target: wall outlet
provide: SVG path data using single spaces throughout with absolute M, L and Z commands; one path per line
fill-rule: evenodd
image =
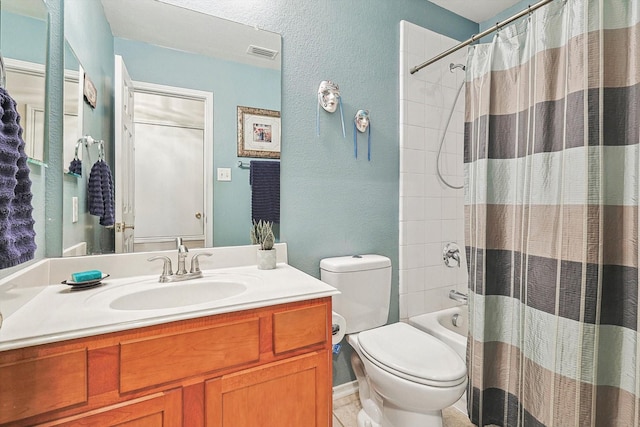
M 217 180 L 220 181 L 231 181 L 231 168 L 217 168 Z
M 72 223 L 77 223 L 78 221 L 78 197 L 72 197 Z

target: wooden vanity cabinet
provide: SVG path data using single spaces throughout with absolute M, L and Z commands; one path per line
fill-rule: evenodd
M 329 427 L 331 422 L 331 297 L 180 321 L 120 332 L 0 352 L 0 425 L 85 426 L 196 426 L 235 427 L 308 426 Z

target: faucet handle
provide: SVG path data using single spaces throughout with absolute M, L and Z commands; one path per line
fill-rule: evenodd
M 169 275 L 170 277 L 173 273 L 172 271 L 171 260 L 169 257 L 165 256 L 155 256 L 147 259 L 147 261 L 162 260 L 164 261 L 163 266 L 163 271 L 161 276 L 160 277 L 161 282 L 163 278 Z
M 199 266 L 199 262 L 198 258 L 201 256 L 211 256 L 214 254 L 210 253 L 206 253 L 202 252 L 204 253 L 199 253 L 194 255 L 191 260 L 190 274 L 191 273 L 197 273 L 201 271 Z
M 457 244 L 453 242 L 448 242 L 445 246 L 443 250 L 443 260 L 446 266 L 451 268 L 456 267 L 461 267 L 460 250 Z

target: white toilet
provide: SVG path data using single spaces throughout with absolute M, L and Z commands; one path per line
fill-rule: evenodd
M 391 274 L 391 264 L 388 258 L 377 255 L 360 255 L 322 259 L 320 264 L 321 280 L 337 288 L 342 293 L 333 297 L 333 310 L 345 318 L 348 342 L 354 349 L 351 362 L 358 381 L 360 397 L 363 408 L 358 415 L 358 427 L 442 427 L 442 409 L 453 404 L 462 396 L 467 384 L 467 371 L 464 361 L 449 347 L 434 337 L 405 323 L 397 323 L 384 326 L 387 321 L 390 302 Z

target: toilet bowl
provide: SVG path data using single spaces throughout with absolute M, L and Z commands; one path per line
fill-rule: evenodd
M 390 301 L 391 277 L 391 264 L 388 258 L 377 255 L 357 255 L 350 257 L 340 257 L 324 259 L 320 262 L 322 280 L 336 287 L 342 293 L 333 297 L 333 310 L 345 318 L 347 340 L 355 350 L 351 357 L 352 367 L 357 378 L 362 409 L 358 415 L 358 427 L 442 427 L 442 409 L 452 405 L 462 396 L 467 384 L 467 373 L 465 364 L 455 351 L 434 337 L 406 323 L 387 324 Z
M 369 396 L 366 390 L 361 398 L 364 414 L 359 415 L 359 427 L 442 427 L 442 415 L 441 410 L 455 403 L 466 390 L 467 380 L 465 364 L 452 349 L 433 337 L 405 323 L 396 323 L 347 336 L 348 342 L 354 349 L 364 368 L 358 381 L 365 381 L 369 389 Z M 372 404 L 382 402 L 382 406 L 371 410 Z M 372 397 L 370 392 L 375 392 L 378 396 Z

